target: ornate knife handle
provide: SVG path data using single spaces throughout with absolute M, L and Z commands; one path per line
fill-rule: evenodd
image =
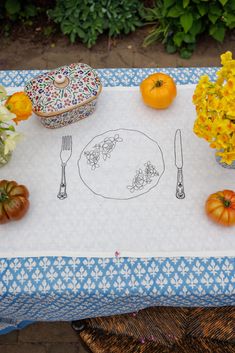
M 177 179 L 176 192 L 176 196 L 178 199 L 182 199 L 185 198 L 184 188 L 183 177 L 183 172 L 182 168 L 178 168 L 177 175 Z

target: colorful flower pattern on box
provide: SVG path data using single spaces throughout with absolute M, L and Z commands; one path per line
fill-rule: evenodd
M 82 63 L 80 64 L 71 64 L 67 66 L 64 66 L 46 73 L 39 75 L 28 82 L 25 87 L 25 91 L 32 101 L 35 114 L 39 117 L 43 125 L 49 128 L 56 128 L 64 126 L 68 124 L 73 123 L 90 115 L 94 111 L 98 96 L 101 89 L 101 85 L 99 77 L 96 71 L 92 69 L 87 65 Z M 58 79 L 64 81 L 61 83 L 56 82 Z

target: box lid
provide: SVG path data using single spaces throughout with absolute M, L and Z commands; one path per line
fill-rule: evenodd
M 25 89 L 26 94 L 28 95 L 32 102 L 34 112 L 38 115 L 47 117 L 60 114 L 85 104 L 97 98 L 97 97 L 101 91 L 102 87 L 100 80 L 96 71 L 86 64 L 82 63 L 74 63 L 53 70 L 49 72 L 42 74 L 34 78 L 26 84 Z

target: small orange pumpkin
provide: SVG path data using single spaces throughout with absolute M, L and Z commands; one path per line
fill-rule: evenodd
M 29 194 L 28 189 L 23 185 L 19 185 L 14 181 L 0 180 L 0 224 L 6 223 L 13 220 L 18 220 L 22 218 L 28 210 L 29 204 L 28 198 Z
M 150 75 L 145 79 L 141 82 L 140 87 L 141 94 L 145 104 L 153 108 L 158 109 L 164 109 L 168 107 L 172 103 L 175 98 L 177 94 L 176 84 L 173 79 L 169 75 L 162 73 L 155 73 Z
M 210 195 L 207 200 L 205 205 L 205 209 L 208 216 L 210 218 L 214 221 L 224 226 L 230 226 L 235 225 L 235 192 L 230 190 L 223 190 Z

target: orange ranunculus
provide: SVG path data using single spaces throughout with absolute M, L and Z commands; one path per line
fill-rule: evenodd
M 5 104 L 5 105 L 10 111 L 16 115 L 16 119 L 12 119 L 17 123 L 22 120 L 25 120 L 29 118 L 29 117 L 32 113 L 32 105 L 31 101 L 28 97 L 24 92 L 16 92 L 8 98 Z

